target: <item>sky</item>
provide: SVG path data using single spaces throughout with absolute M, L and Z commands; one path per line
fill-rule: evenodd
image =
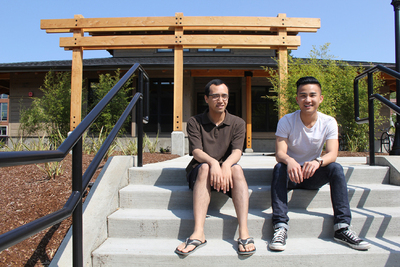
M 40 29 L 40 20 L 45 19 L 71 19 L 78 13 L 86 18 L 133 17 L 174 16 L 178 12 L 182 12 L 184 16 L 232 16 L 275 17 L 280 13 L 285 13 L 287 17 L 312 18 L 321 18 L 321 28 L 315 33 L 299 33 L 301 40 L 301 45 L 298 49 L 292 51 L 292 56 L 306 58 L 314 47 L 318 48 L 326 43 L 330 43 L 330 54 L 341 60 L 391 63 L 395 63 L 395 44 L 394 9 L 390 0 L 337 0 L 333 1 L 311 0 L 204 0 L 200 1 L 194 0 L 143 0 L 123 0 L 113 1 L 99 0 L 93 1 L 83 0 L 0 0 L 2 14 L 0 18 L 0 63 L 28 62 L 33 61 L 66 60 L 72 60 L 72 52 L 59 47 L 59 37 L 72 37 L 72 34 L 49 34 Z M 84 58 L 98 58 L 111 57 L 107 51 L 84 51 Z

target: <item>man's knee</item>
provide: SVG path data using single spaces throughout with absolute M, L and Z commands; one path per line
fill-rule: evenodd
M 278 162 L 274 167 L 274 171 L 287 171 L 287 165 L 283 164 L 285 163 Z
M 278 163 L 274 166 L 273 175 L 273 179 L 277 179 L 281 176 L 287 176 L 287 165 L 284 164 L 279 162 L 280 163 Z
M 232 178 L 234 182 L 246 182 L 246 181 L 243 170 L 241 166 L 236 164 L 237 165 L 232 166 L 231 168 L 232 174 Z
M 326 166 L 327 167 L 331 175 L 336 176 L 340 176 L 344 175 L 344 171 L 342 165 L 336 162 L 333 162 Z
M 240 176 L 244 176 L 243 170 L 240 165 L 236 164 L 231 167 L 232 175 L 238 176 L 242 175 Z
M 197 179 L 195 180 L 203 180 L 208 178 L 210 169 L 208 164 L 204 163 L 200 165 L 198 171 L 197 175 Z

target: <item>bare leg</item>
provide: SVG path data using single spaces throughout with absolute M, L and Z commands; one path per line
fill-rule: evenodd
M 194 224 L 194 231 L 190 237 L 190 239 L 196 239 L 205 242 L 204 226 L 210 200 L 211 196 L 211 188 L 209 178 L 209 164 L 202 164 L 199 169 L 197 179 L 194 186 L 193 191 L 193 202 Z M 185 249 L 185 243 L 182 243 L 176 248 L 180 251 L 184 252 L 188 252 L 194 249 L 194 246 L 188 245 Z
M 247 224 L 248 218 L 249 197 L 247 184 L 242 168 L 238 165 L 234 165 L 232 168 L 233 187 L 232 189 L 232 197 L 236 212 L 239 226 L 239 238 L 246 239 L 250 237 Z M 255 244 L 248 244 L 244 249 L 242 245 L 238 246 L 240 251 L 251 251 L 255 249 Z

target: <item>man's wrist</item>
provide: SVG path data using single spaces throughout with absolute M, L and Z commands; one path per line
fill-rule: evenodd
M 320 157 L 313 159 L 318 162 L 320 167 L 323 165 L 323 159 Z

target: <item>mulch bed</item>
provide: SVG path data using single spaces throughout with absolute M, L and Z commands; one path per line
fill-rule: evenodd
M 58 176 L 54 179 L 48 179 L 45 173 L 39 169 L 37 165 L 30 165 L 6 167 L 0 168 L 0 183 L 2 188 L 0 194 L 0 235 L 34 220 L 61 209 L 64 205 L 71 193 L 71 155 L 68 155 L 63 161 L 63 174 Z M 71 224 L 72 220 L 70 218 L 25 240 L 1 252 L 0 253 L 0 266 L 47 266 L 50 262 L 56 252 Z M 154 163 L 163 161 L 175 158 L 180 156 L 167 153 L 143 153 L 143 164 Z M 86 169 L 95 155 L 83 155 L 83 173 Z M 91 181 L 96 179 L 105 163 L 104 160 Z

